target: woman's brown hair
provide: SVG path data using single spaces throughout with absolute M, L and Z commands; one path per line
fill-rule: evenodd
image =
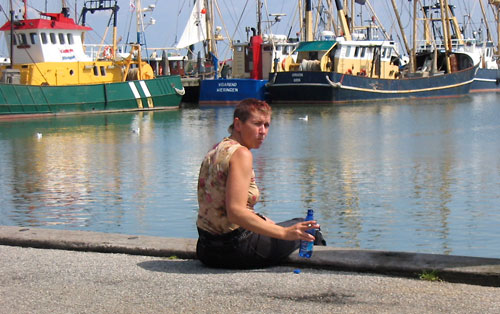
M 237 118 L 244 123 L 250 116 L 252 112 L 259 112 L 268 115 L 272 115 L 272 110 L 270 105 L 266 102 L 262 100 L 259 100 L 255 98 L 247 98 L 239 102 L 234 111 L 233 118 Z M 231 133 L 233 129 L 234 124 L 231 124 L 228 129 L 229 133 Z

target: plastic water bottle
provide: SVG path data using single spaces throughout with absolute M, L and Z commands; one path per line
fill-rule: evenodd
M 307 258 L 310 258 L 312 255 L 314 242 L 304 241 L 302 239 L 300 243 L 299 256 Z M 309 221 L 314 220 L 314 213 L 312 209 L 307 210 L 307 217 L 306 215 L 305 221 Z M 312 228 L 307 230 L 305 231 L 310 234 L 314 235 L 316 229 Z

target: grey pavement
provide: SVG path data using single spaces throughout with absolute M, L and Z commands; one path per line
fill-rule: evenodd
M 205 268 L 195 257 L 195 239 L 182 239 L 46 229 L 0 226 L 0 313 L 296 313 L 467 313 L 500 313 L 500 259 L 348 249 L 316 246 L 312 259 L 304 259 L 293 253 L 283 266 L 254 270 L 224 270 Z M 440 280 L 431 282 L 419 279 L 419 275 L 433 270 Z

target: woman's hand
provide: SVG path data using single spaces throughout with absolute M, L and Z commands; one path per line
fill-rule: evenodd
M 284 240 L 301 240 L 311 242 L 315 240 L 314 236 L 306 232 L 306 230 L 313 229 L 319 229 L 320 225 L 315 221 L 304 221 L 296 224 L 289 227 L 285 227 L 285 235 Z

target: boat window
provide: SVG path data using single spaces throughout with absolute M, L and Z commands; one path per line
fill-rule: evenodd
M 245 71 L 246 72 L 251 72 L 253 68 L 253 63 L 251 59 L 252 54 L 252 50 L 251 47 L 245 47 L 244 52 Z
M 37 33 L 30 33 L 30 38 L 32 46 L 33 45 L 37 44 Z
M 49 34 L 50 38 L 52 44 L 57 44 L 57 41 L 55 33 L 51 33 Z
M 101 76 L 106 76 L 106 70 L 104 66 L 100 66 L 100 70 Z
M 359 56 L 360 48 L 361 47 L 357 47 L 355 48 L 354 57 L 358 58 L 357 57 Z
M 373 55 L 374 50 L 373 47 L 368 47 L 370 48 L 366 48 L 366 56 L 369 58 L 371 58 Z
M 65 44 L 65 37 L 63 33 L 59 33 L 58 35 L 60 44 Z
M 97 66 L 94 66 L 93 69 L 94 76 L 99 76 L 99 70 Z
M 387 57 L 387 49 L 385 46 L 382 50 L 381 57 L 383 59 Z
M 74 43 L 73 36 L 70 32 L 69 34 L 68 32 L 67 37 L 68 44 L 73 45 Z
M 347 46 L 346 48 L 345 57 L 350 57 L 351 55 L 351 46 Z
M 364 46 L 362 49 L 361 47 L 361 52 L 360 57 L 363 58 L 365 57 L 366 48 Z
M 20 34 L 19 35 L 19 41 L 20 45 L 26 45 L 27 43 L 27 39 L 26 34 L 22 33 Z
M 263 51 L 272 51 L 272 47 L 268 46 L 264 46 L 263 49 Z
M 46 44 L 48 43 L 47 38 L 47 37 L 46 33 L 42 32 L 41 35 L 42 44 Z

